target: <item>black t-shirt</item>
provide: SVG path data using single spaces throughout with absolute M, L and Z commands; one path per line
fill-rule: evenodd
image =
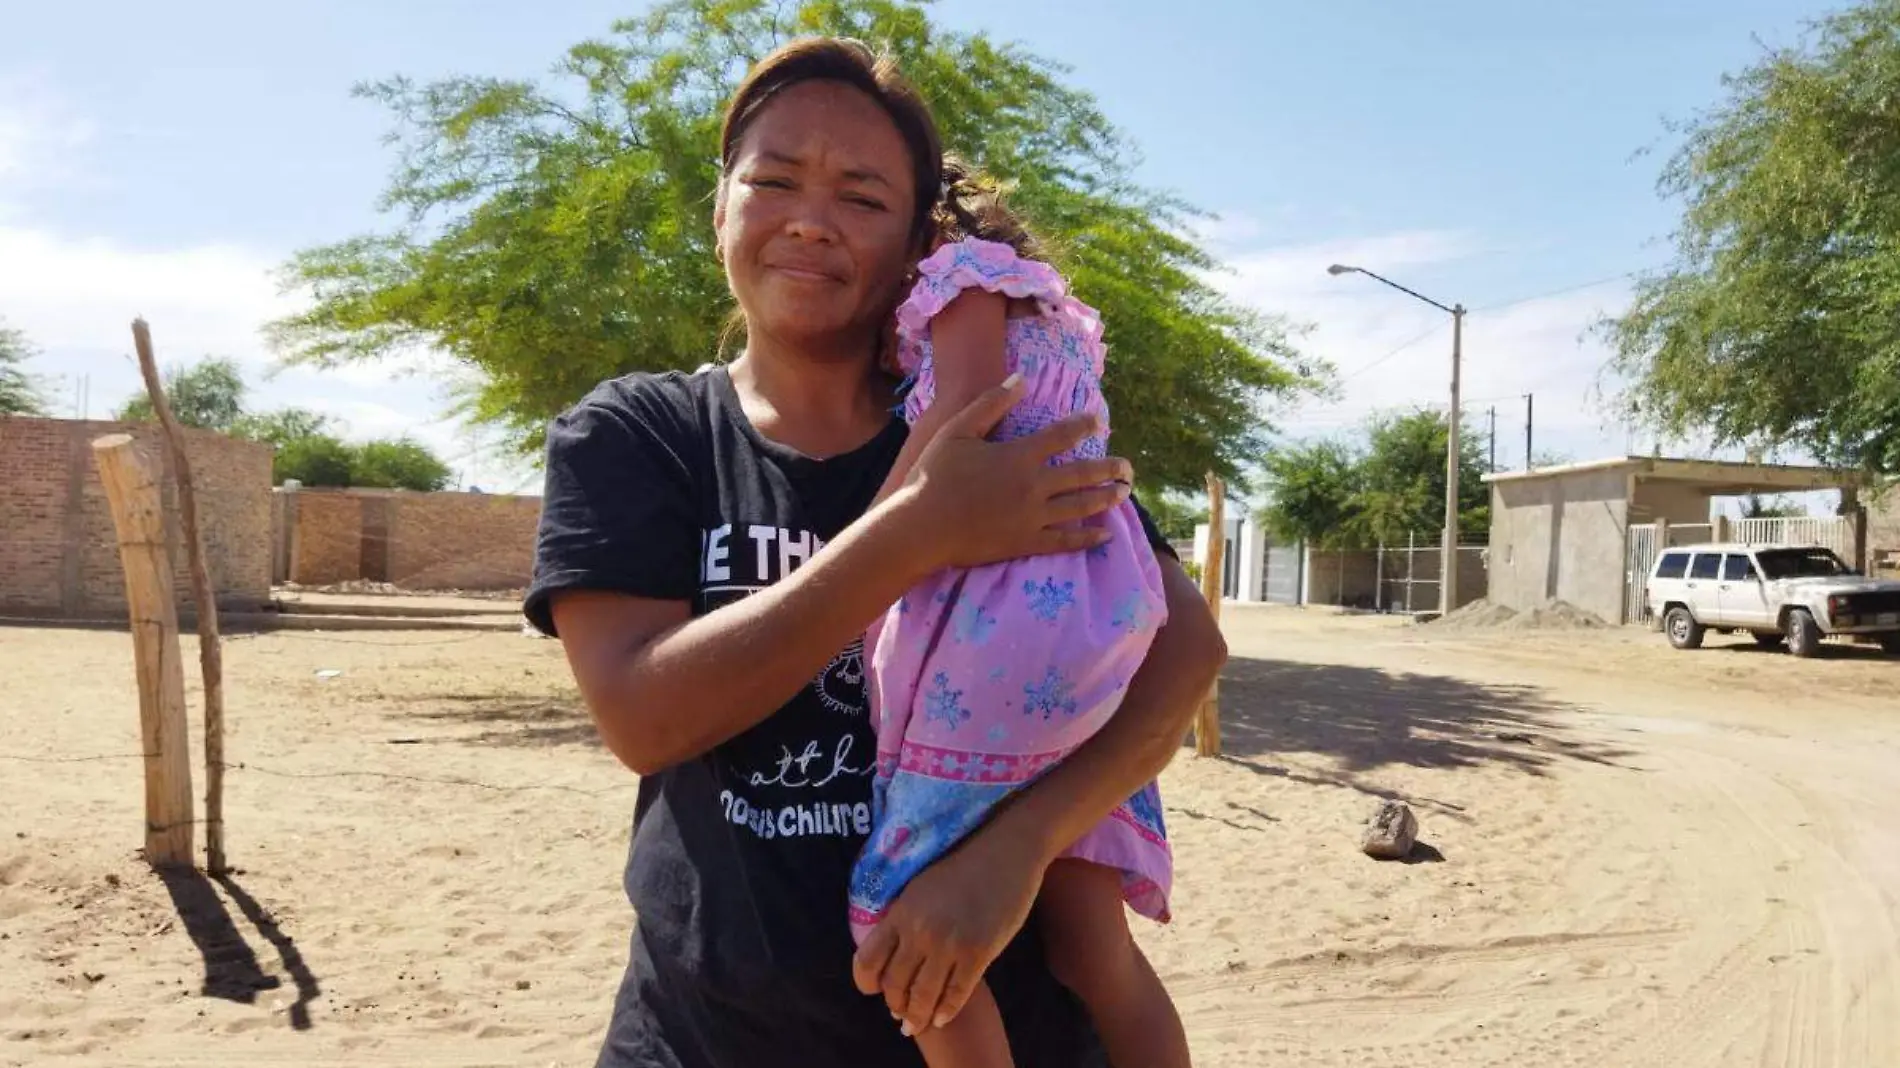
M 870 788 L 875 742 L 868 719 L 861 640 L 842 650 L 785 706 L 755 727 L 702 755 L 639 780 L 625 887 L 637 915 L 629 963 L 598 1064 L 603 1068 L 749 1068 L 769 1064 L 816 1068 L 921 1068 L 922 1060 L 878 998 L 865 998 L 852 986 L 846 904 L 849 871 L 870 828 Z M 865 511 L 895 460 L 908 429 L 898 418 L 866 444 L 844 455 L 818 461 L 762 437 L 745 417 L 726 370 L 717 367 L 692 374 L 637 375 L 606 382 L 551 426 L 535 575 L 524 610 L 535 625 L 550 635 L 549 595 L 567 588 L 607 589 L 649 598 L 690 600 L 697 616 L 744 597 L 791 573 Z M 1105 1062 L 1080 1006 L 1047 971 L 1031 924 L 988 973 L 1023 1068 L 1096 1068 Z

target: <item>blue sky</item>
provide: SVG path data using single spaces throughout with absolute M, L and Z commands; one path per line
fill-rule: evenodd
M 1206 234 L 1229 267 L 1219 282 L 1238 298 L 1313 326 L 1303 343 L 1341 368 L 1345 394 L 1336 404 L 1307 404 L 1278 416 L 1290 435 L 1341 433 L 1380 407 L 1444 403 L 1450 330 L 1441 315 L 1362 278 L 1328 278 L 1328 262 L 1354 262 L 1473 311 L 1466 334 L 1468 415 L 1484 430 L 1486 408 L 1499 406 L 1501 463 L 1522 461 L 1522 393 L 1537 393 L 1538 448 L 1584 458 L 1650 446 L 1607 421 L 1595 392 L 1604 355 L 1583 330 L 1627 298 L 1626 273 L 1665 262 L 1673 211 L 1653 191 L 1668 118 L 1683 118 L 1719 99 L 1721 79 L 1832 6 L 1800 0 L 1604 0 L 1587 6 L 1449 0 L 1437 4 L 1091 0 L 942 0 L 936 16 L 951 27 L 1008 37 L 1065 64 L 1144 153 L 1143 178 L 1220 215 Z M 357 435 L 412 432 L 447 452 L 469 480 L 505 490 L 532 480 L 482 448 L 481 437 L 445 423 L 434 386 L 378 368 L 262 377 L 270 358 L 255 328 L 288 306 L 266 273 L 292 250 L 381 226 L 373 205 L 389 166 L 383 113 L 348 94 L 354 81 L 397 73 L 539 76 L 564 48 L 644 5 L 573 0 L 534 5 L 496 0 L 346 0 L 300 5 L 212 0 L 38 4 L 9 0 L 0 42 L 0 314 L 43 348 L 35 370 L 60 379 L 67 409 L 83 376 L 96 417 L 138 386 L 124 355 L 130 317 L 147 315 L 165 359 L 228 353 L 255 369 L 257 404 L 302 403 L 339 415 Z

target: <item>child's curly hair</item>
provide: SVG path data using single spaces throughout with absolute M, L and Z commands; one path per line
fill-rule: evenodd
M 1045 246 L 1032 233 L 1023 218 L 1011 210 L 1006 203 L 1006 191 L 1001 184 L 960 160 L 946 156 L 942 173 L 942 195 L 931 216 L 939 239 L 943 244 L 972 238 L 1010 245 L 1023 259 L 1045 259 Z

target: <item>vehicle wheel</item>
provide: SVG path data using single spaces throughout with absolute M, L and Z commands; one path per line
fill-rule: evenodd
M 1693 650 L 1701 647 L 1705 634 L 1705 628 L 1697 622 L 1686 607 L 1677 606 L 1669 609 L 1664 618 L 1664 631 L 1671 645 L 1678 650 Z
M 1900 632 L 1880 635 L 1880 646 L 1885 653 L 1895 656 L 1900 656 Z
M 1810 612 L 1802 609 L 1794 609 L 1789 613 L 1786 630 L 1789 651 L 1796 657 L 1807 658 L 1813 657 L 1819 652 L 1822 635 Z
M 1752 635 L 1753 639 L 1759 648 L 1766 650 L 1778 649 L 1786 640 L 1784 636 L 1779 633 L 1771 632 L 1759 632 Z

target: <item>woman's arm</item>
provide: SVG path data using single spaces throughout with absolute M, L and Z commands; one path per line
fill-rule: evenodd
M 880 503 L 905 482 L 918 457 L 950 417 L 1005 380 L 1007 369 L 1005 340 L 1008 298 L 1001 294 L 968 289 L 931 320 L 933 393 L 932 403 L 914 425 L 874 503 Z
M 909 481 L 789 576 L 744 600 L 694 619 L 685 601 L 662 601 L 597 590 L 567 590 L 553 594 L 552 618 L 584 697 L 611 752 L 636 772 L 648 773 L 691 758 L 755 725 L 777 710 L 909 588 L 938 569 L 1088 548 L 1106 536 L 1103 529 L 1072 527 L 1073 520 L 1105 511 L 1126 497 L 1126 487 L 1102 484 L 1130 478 L 1127 462 L 1113 459 L 1051 467 L 1046 462 L 1090 433 L 1086 420 L 1070 421 L 1021 440 L 991 444 L 982 439 L 1020 397 L 1020 380 L 990 391 L 955 415 L 920 457 Z
M 1169 617 L 1133 679 L 1117 713 L 1102 730 L 1033 785 L 1006 804 L 962 846 L 915 877 L 858 952 L 854 969 L 858 988 L 869 995 L 882 991 L 892 1010 L 912 1032 L 945 1024 L 958 1013 L 991 963 L 1027 919 L 1047 867 L 1072 844 L 1155 777 L 1179 749 L 1189 721 L 1217 677 L 1227 655 L 1225 643 L 1195 583 L 1174 559 L 1161 559 Z

